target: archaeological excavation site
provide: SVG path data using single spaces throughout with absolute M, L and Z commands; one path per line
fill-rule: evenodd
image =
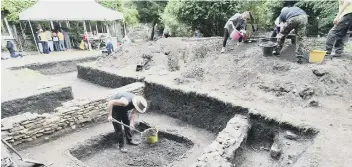
M 288 52 L 280 57 L 264 57 L 261 48 L 255 43 L 243 43 L 241 47 L 229 42 L 229 49 L 225 54 L 220 54 L 222 38 L 165 38 L 157 41 L 138 43 L 121 48 L 111 55 L 99 54 L 82 57 L 71 57 L 43 62 L 27 63 L 2 62 L 1 138 L 19 151 L 23 158 L 27 158 L 42 162 L 45 166 L 60 167 L 212 167 L 295 167 L 345 166 L 350 153 L 347 149 L 351 138 L 352 84 L 351 59 L 334 59 L 323 65 L 295 63 L 290 54 L 294 47 L 289 46 L 284 49 Z M 137 113 L 135 126 L 140 132 L 150 128 L 156 128 L 158 141 L 150 145 L 138 132 L 132 131 L 133 139 L 141 142 L 138 146 L 128 145 L 126 153 L 120 151 L 112 123 L 108 121 L 107 103 L 111 97 L 120 92 L 128 92 L 142 96 L 147 100 L 148 106 L 146 113 Z M 2 151 L 9 153 L 18 166 L 30 166 L 33 164 L 19 160 L 14 152 L 2 144 Z

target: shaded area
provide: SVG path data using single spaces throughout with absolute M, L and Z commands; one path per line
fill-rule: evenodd
M 255 166 L 272 167 L 281 167 L 290 166 L 296 162 L 300 158 L 307 148 L 313 144 L 314 137 L 317 132 L 312 129 L 305 130 L 297 128 L 287 124 L 281 125 L 277 122 L 273 120 L 267 120 L 262 117 L 256 116 L 251 116 L 251 128 L 248 133 L 247 141 L 236 151 L 236 155 L 232 161 L 233 164 L 240 167 L 251 167 Z

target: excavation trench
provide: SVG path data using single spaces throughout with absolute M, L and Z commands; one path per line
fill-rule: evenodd
M 146 167 L 161 166 L 167 166 L 167 164 L 171 164 L 173 161 L 181 159 L 186 152 L 193 147 L 193 142 L 186 138 L 173 134 L 167 132 L 159 131 L 159 140 L 157 144 L 148 144 L 144 141 L 140 139 L 140 135 L 135 133 L 133 136 L 134 140 L 138 140 L 142 142 L 138 147 L 134 146 L 126 146 L 129 151 L 125 154 L 121 153 L 117 147 L 116 141 L 116 137 L 114 133 L 110 133 L 98 136 L 88 140 L 81 144 L 71 149 L 70 153 L 81 161 L 85 164 L 89 166 L 121 167 L 128 166 Z M 146 129 L 147 125 L 143 123 L 139 124 L 145 127 L 138 126 L 138 129 L 142 131 Z
M 312 129 L 299 127 L 261 116 L 252 114 L 249 109 L 238 106 L 209 95 L 175 88 L 151 81 L 144 81 L 143 88 L 138 88 L 139 93 L 145 96 L 150 105 L 147 113 L 139 116 L 141 130 L 147 126 L 157 127 L 160 131 L 160 137 L 159 142 L 153 145 L 143 143 L 139 146 L 128 146 L 129 152 L 123 155 L 116 147 L 116 140 L 111 123 L 97 123 L 95 119 L 106 118 L 106 99 L 95 102 L 90 105 L 80 106 L 78 110 L 69 111 L 67 115 L 60 115 L 59 123 L 68 122 L 64 127 L 54 129 L 54 134 L 66 129 L 71 129 L 75 127 L 80 127 L 79 131 L 62 136 L 54 140 L 48 139 L 42 144 L 21 151 L 31 157 L 48 162 L 54 162 L 53 166 L 124 166 L 167 166 L 171 167 L 194 166 L 204 167 L 213 165 L 221 167 L 234 165 L 242 167 L 253 166 L 289 166 L 295 163 L 304 153 L 307 148 L 312 144 L 317 131 Z M 130 82 L 142 80 L 130 77 L 126 80 L 120 76 L 97 69 L 80 66 L 78 73 L 81 79 L 91 80 L 93 75 L 98 75 L 100 80 L 94 80 L 95 84 L 111 87 L 129 87 Z M 89 113 L 92 118 L 88 121 L 90 126 L 80 125 L 81 115 L 75 115 L 75 111 L 79 114 Z M 92 87 L 87 87 L 87 91 L 103 92 L 100 88 L 96 89 Z M 74 77 L 73 73 L 66 73 L 55 77 Z M 82 91 L 78 91 L 77 95 L 83 93 L 85 85 L 78 86 Z M 111 80 L 119 81 L 114 85 L 110 85 Z M 70 117 L 75 118 L 70 123 Z M 54 124 L 51 128 L 56 127 Z

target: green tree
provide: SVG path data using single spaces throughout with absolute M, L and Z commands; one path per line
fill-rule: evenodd
M 150 38 L 150 40 L 153 40 L 154 36 L 155 29 L 155 25 L 158 23 L 160 23 L 161 18 L 160 18 L 167 4 L 167 1 L 157 1 L 147 0 L 145 1 L 135 1 L 134 4 L 135 4 L 139 14 L 140 14 L 140 21 L 146 23 L 152 23 L 152 30 Z
M 8 21 L 14 22 L 15 23 L 19 23 L 19 13 L 32 6 L 38 1 L 36 0 L 2 0 L 1 9 L 2 14 L 5 14 Z
M 307 33 L 310 34 L 314 35 L 321 34 L 326 34 L 333 25 L 333 19 L 335 18 L 338 11 L 338 2 L 336 1 L 300 1 L 295 4 L 295 6 L 297 6 L 301 8 L 306 11 L 306 12 L 309 16 L 309 23 L 307 27 Z
M 161 16 L 161 21 L 165 26 L 172 34 L 172 36 L 189 36 L 193 33 L 190 33 L 191 29 L 192 28 L 188 25 L 180 22 L 177 16 L 179 9 L 181 8 L 182 2 L 178 0 L 171 0 L 173 1 L 169 1 L 163 12 Z
M 125 2 L 122 0 L 106 1 L 108 0 L 97 0 L 97 2 L 103 6 L 119 12 L 123 13 L 124 17 L 124 22 L 128 25 L 134 25 L 138 23 L 139 14 L 135 7 L 134 7 L 132 3 L 126 2 Z
M 228 18 L 229 18 L 236 13 L 242 11 L 238 4 L 241 2 L 235 1 L 201 1 L 203 2 L 197 1 L 181 1 L 181 4 L 177 13 L 177 17 L 181 22 L 191 26 L 193 30 L 194 29 L 198 29 L 206 36 L 219 35 L 223 33 L 223 28 Z

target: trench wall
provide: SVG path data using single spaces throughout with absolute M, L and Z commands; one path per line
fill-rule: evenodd
M 62 103 L 73 99 L 72 88 L 70 87 L 62 87 L 62 88 L 43 93 L 30 96 L 11 100 L 5 101 L 1 103 L 1 118 L 4 118 L 20 114 L 31 111 L 34 111 L 41 114 L 53 111 L 56 108 L 62 105 Z
M 203 94 L 195 92 L 176 89 L 163 85 L 147 81 L 146 84 L 144 93 L 147 100 L 150 101 L 150 110 L 155 111 L 162 114 L 166 114 L 170 116 L 184 121 L 197 127 L 201 128 L 217 133 L 226 127 L 227 122 L 233 117 L 237 114 L 244 114 L 248 112 L 248 109 L 238 106 L 234 106 L 233 104 L 222 101 L 214 97 L 208 96 L 207 94 Z
M 136 83 L 112 90 L 110 94 L 103 97 L 98 97 L 93 100 L 71 101 L 64 104 L 64 106 L 56 108 L 54 112 L 41 114 L 33 113 L 26 113 L 6 118 L 1 120 L 2 128 L 2 137 L 7 141 L 13 145 L 28 145 L 32 143 L 39 143 L 49 139 L 49 138 L 54 138 L 73 131 L 83 126 L 93 123 L 98 123 L 107 121 L 106 105 L 108 96 L 120 91 L 128 91 L 139 95 L 143 95 L 143 91 L 144 83 Z
M 104 71 L 89 65 L 79 64 L 81 65 L 77 65 L 77 69 L 78 73 L 77 77 L 102 86 L 112 88 L 116 88 L 130 84 L 135 82 L 139 82 L 144 80 L 144 78 L 134 77 L 125 76 L 119 75 L 115 73 L 112 71 L 104 70 Z

